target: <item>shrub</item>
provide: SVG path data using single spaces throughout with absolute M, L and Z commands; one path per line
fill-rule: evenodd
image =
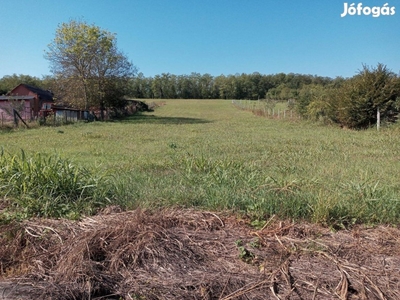
M 299 91 L 299 95 L 296 107 L 298 113 L 302 116 L 312 120 L 320 120 L 337 123 L 343 127 L 359 129 L 376 124 L 378 107 L 382 121 L 394 121 L 399 110 L 400 98 L 400 78 L 381 64 L 374 68 L 364 65 L 362 70 L 356 75 L 349 79 L 335 83 L 328 87 L 317 85 L 311 85 L 305 86 Z
M 388 120 L 394 112 L 397 112 L 396 103 L 397 96 L 400 96 L 400 82 L 396 75 L 380 63 L 376 68 L 370 68 L 364 65 L 359 74 L 348 80 L 338 91 L 336 99 L 338 107 L 337 112 L 337 121 L 343 126 L 351 128 L 364 128 L 377 123 L 377 113 L 378 107 L 381 114 L 381 118 Z

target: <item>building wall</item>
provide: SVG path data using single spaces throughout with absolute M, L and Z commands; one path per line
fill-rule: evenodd
M 23 85 L 19 85 L 10 92 L 11 95 L 26 96 L 33 96 L 34 98 L 32 101 L 30 105 L 31 113 L 30 111 L 31 118 L 37 118 L 39 115 L 39 111 L 41 110 L 43 102 L 44 103 L 51 103 L 49 104 L 53 103 L 49 101 L 42 101 L 39 99 L 37 94 L 31 91 Z
M 0 121 L 2 122 L 6 122 L 13 121 L 14 119 L 12 111 L 12 106 L 9 101 L 0 101 Z M 19 111 L 19 112 L 21 116 L 24 120 L 30 120 L 31 118 L 31 104 L 29 100 L 22 100 L 20 101 L 24 101 L 24 105 L 22 111 Z
M 28 89 L 23 85 L 19 85 L 10 92 L 11 95 L 24 96 L 33 96 L 34 98 L 30 106 L 31 110 L 32 110 L 31 115 L 31 117 L 37 117 L 40 109 L 39 102 L 39 100 L 36 94 Z

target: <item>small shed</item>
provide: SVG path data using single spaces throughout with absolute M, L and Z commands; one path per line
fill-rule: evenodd
M 50 108 L 44 109 L 41 110 L 41 114 L 45 117 L 47 117 L 51 112 L 54 116 L 55 120 L 58 120 L 66 122 L 75 122 L 79 120 L 88 120 L 88 116 L 89 112 L 87 111 L 77 109 L 58 105 L 51 105 Z

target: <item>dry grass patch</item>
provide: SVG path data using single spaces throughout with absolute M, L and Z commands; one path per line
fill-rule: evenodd
M 400 229 L 380 226 L 374 229 L 356 228 L 351 231 L 332 232 L 316 225 L 290 223 L 272 219 L 264 228 L 257 230 L 249 226 L 247 221 L 205 211 L 166 209 L 152 212 L 139 210 L 124 212 L 114 207 L 96 216 L 77 221 L 41 219 L 26 221 L 17 225 L 10 224 L 1 228 L 0 265 L 4 281 L 0 286 L 0 297 L 14 298 L 19 294 L 22 299 L 245 299 L 399 299 Z

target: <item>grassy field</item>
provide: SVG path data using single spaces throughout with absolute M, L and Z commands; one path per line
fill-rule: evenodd
M 97 208 L 110 204 L 118 204 L 128 208 L 143 207 L 151 208 L 169 206 L 196 207 L 214 210 L 228 210 L 251 217 L 255 225 L 262 226 L 272 215 L 297 220 L 303 219 L 331 226 L 343 227 L 358 223 L 398 223 L 400 219 L 400 184 L 398 177 L 400 166 L 400 128 L 396 126 L 380 130 L 352 131 L 300 121 L 276 120 L 255 116 L 251 112 L 235 108 L 230 101 L 212 100 L 165 100 L 154 112 L 138 115 L 121 121 L 84 123 L 58 127 L 42 127 L 28 130 L 24 129 L 0 133 L 0 146 L 4 149 L 3 161 L 0 165 L 1 194 L 7 194 L 15 210 L 24 209 L 23 218 L 33 215 L 77 217 L 81 213 L 93 213 Z M 55 173 L 64 163 L 66 170 L 63 174 L 71 174 L 71 184 L 66 186 L 76 189 L 77 179 L 82 180 L 72 200 L 67 194 L 57 194 L 50 185 L 46 198 L 29 193 L 29 186 L 17 193 L 11 186 L 24 185 L 23 172 L 33 172 L 29 177 L 33 185 L 44 186 L 49 180 L 44 178 L 36 183 L 32 180 L 44 165 L 52 165 Z M 20 161 L 21 168 L 8 166 L 13 159 Z M 22 181 L 18 182 L 12 172 L 16 168 Z M 25 152 L 25 157 L 21 157 L 21 149 Z M 82 172 L 87 175 L 76 178 Z

